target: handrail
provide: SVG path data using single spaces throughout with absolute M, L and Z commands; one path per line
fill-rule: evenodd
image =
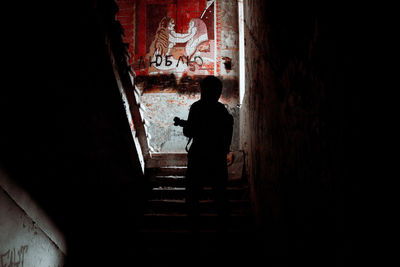
M 143 173 L 144 173 L 145 166 L 146 162 L 150 159 L 151 155 L 150 154 L 146 131 L 144 125 L 144 121 L 141 115 L 140 110 L 140 105 L 136 99 L 135 94 L 134 77 L 131 77 L 129 73 L 122 74 L 116 62 L 109 38 L 106 35 L 106 43 L 111 63 L 114 73 L 115 77 L 123 102 L 125 109 L 132 133 L 139 158 L 141 165 Z

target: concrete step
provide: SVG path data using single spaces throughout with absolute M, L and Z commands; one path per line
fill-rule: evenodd
M 154 266 L 177 267 L 200 266 L 204 267 L 209 266 L 227 266 L 232 267 L 255 266 L 265 266 L 260 264 L 262 257 L 258 255 L 263 253 L 259 252 L 254 244 L 255 242 L 251 240 L 238 240 L 226 241 L 216 239 L 218 240 L 203 241 L 181 242 L 181 245 L 177 247 L 173 246 L 157 247 L 150 246 L 146 247 L 140 257 L 139 262 L 143 262 L 145 266 Z M 268 256 L 264 254 L 264 258 Z
M 183 250 L 192 242 L 207 244 L 210 244 L 206 247 L 210 248 L 210 245 L 214 245 L 219 246 L 215 242 L 222 237 L 224 238 L 224 241 L 229 241 L 236 242 L 240 240 L 242 242 L 237 244 L 239 246 L 245 245 L 247 240 L 253 240 L 256 238 L 256 234 L 250 227 L 248 231 L 243 231 L 228 230 L 226 233 L 222 234 L 214 230 L 206 230 L 200 231 L 195 237 L 190 230 L 178 230 L 160 231 L 156 229 L 150 229 L 142 230 L 140 233 L 142 240 L 144 241 L 143 244 L 150 248 L 155 249 L 170 249 L 177 250 L 175 249 Z
M 141 235 L 149 239 L 160 240 L 167 240 L 172 237 L 179 240 L 188 239 L 193 237 L 193 234 L 191 230 L 185 228 L 179 229 L 152 228 L 147 228 L 145 227 L 140 230 Z M 239 229 L 231 228 L 227 229 L 226 234 L 230 236 L 232 235 L 237 237 L 240 236 L 251 236 L 256 233 L 254 227 L 243 229 Z M 219 235 L 218 231 L 215 229 L 200 229 L 198 237 L 206 239 L 209 238 L 213 238 Z
M 187 153 L 153 153 L 155 152 L 151 153 L 151 157 L 147 162 L 146 166 L 149 168 L 155 168 L 169 166 L 187 166 Z
M 245 244 L 245 241 L 237 240 L 232 243 L 230 243 L 217 240 L 216 241 L 204 242 L 191 242 L 184 244 L 177 248 L 172 246 L 162 247 L 147 247 L 144 252 L 140 255 L 141 259 L 137 262 L 145 262 L 144 266 L 152 266 L 179 267 L 200 266 L 204 267 L 209 266 L 227 266 L 231 267 L 256 266 L 263 266 L 258 259 L 254 261 L 254 251 L 258 248 L 247 248 L 250 246 L 240 246 L 240 244 Z M 236 244 L 240 247 L 235 247 L 231 244 Z M 250 240 L 246 242 L 252 244 Z
M 142 229 L 146 228 L 149 229 L 178 230 L 190 230 L 190 219 L 188 215 L 183 213 L 145 213 L 143 219 L 143 224 Z M 253 217 L 249 214 L 231 213 L 229 217 L 229 222 L 226 229 L 235 229 L 235 231 L 244 231 L 248 228 L 250 228 L 254 226 Z M 218 226 L 218 221 L 219 219 L 216 213 L 201 213 L 199 217 L 197 217 L 197 222 L 201 230 L 216 230 Z
M 262 245 L 258 241 L 255 227 L 243 227 L 239 230 L 231 228 L 225 233 L 221 233 L 214 230 L 201 230 L 198 234 L 194 234 L 190 231 L 185 229 L 165 229 L 165 227 L 154 229 L 143 229 L 140 234 L 141 236 L 143 252 L 141 255 L 151 266 L 185 266 L 242 266 L 257 266 L 258 261 L 256 259 L 252 260 L 254 256 L 261 253 L 256 249 Z
M 162 186 L 177 187 L 184 187 L 186 184 L 186 177 L 182 175 L 154 175 L 148 178 L 151 186 L 156 187 Z M 246 181 L 240 180 L 228 180 L 228 185 L 231 186 L 237 186 L 244 185 Z
M 186 212 L 186 208 L 187 208 L 185 199 L 153 199 L 148 201 L 147 211 L 156 213 L 171 212 L 175 212 L 182 213 Z M 237 213 L 242 212 L 249 212 L 251 208 L 249 200 L 229 200 L 229 209 L 233 212 Z M 205 212 L 203 213 L 211 212 L 215 212 L 216 210 L 215 204 L 214 200 L 201 200 L 199 204 L 200 208 L 200 212 Z
M 166 176 L 153 176 L 149 178 L 150 183 L 152 187 L 166 186 L 169 187 L 184 187 L 186 182 L 186 178 L 185 176 L 173 175 L 170 175 Z
M 149 199 L 184 199 L 186 195 L 186 187 L 174 187 L 160 186 L 152 189 L 150 195 Z M 245 200 L 249 199 L 248 196 L 248 185 L 244 185 L 240 186 L 227 186 L 227 196 L 229 200 Z M 200 194 L 200 199 L 213 199 L 213 191 L 211 187 L 204 187 Z
M 170 167 L 165 166 L 165 167 L 150 168 L 146 168 L 145 173 L 145 174 L 147 177 L 158 176 L 171 176 L 169 175 L 178 176 L 185 176 L 186 174 L 187 167 L 185 166 L 168 166 Z

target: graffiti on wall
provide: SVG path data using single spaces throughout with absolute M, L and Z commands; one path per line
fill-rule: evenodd
M 29 246 L 26 245 L 22 246 L 18 249 L 14 248 L 10 249 L 6 252 L 2 254 L 0 254 L 0 267 L 23 267 L 24 265 L 24 261 L 25 255 L 28 251 L 28 247 Z
M 214 17 L 215 11 L 215 5 L 214 1 L 199 0 L 181 1 L 147 1 L 143 4 L 138 6 L 141 11 L 137 13 L 136 24 L 136 40 L 143 40 L 135 43 L 135 59 L 133 63 L 133 67 L 137 75 L 150 75 L 169 74 L 173 73 L 177 77 L 181 77 L 187 75 L 204 75 L 215 74 L 216 58 L 215 21 Z

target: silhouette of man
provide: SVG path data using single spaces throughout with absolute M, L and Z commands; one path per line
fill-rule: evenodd
M 218 101 L 222 92 L 222 83 L 216 76 L 208 76 L 200 82 L 201 94 L 201 99 L 193 104 L 190 109 L 187 121 L 175 118 L 175 125 L 182 125 L 184 135 L 192 139 L 193 141 L 188 152 L 188 162 L 186 178 L 187 183 L 186 188 L 187 192 L 186 199 L 188 210 L 188 214 L 191 220 L 192 226 L 194 231 L 198 231 L 199 202 L 201 190 L 204 185 L 212 186 L 215 203 L 218 215 L 219 230 L 223 230 L 226 225 L 229 213 L 228 208 L 228 202 L 226 194 L 226 189 L 228 176 L 227 165 L 227 154 L 229 153 L 232 136 L 233 122 L 233 117 L 229 113 L 223 104 Z

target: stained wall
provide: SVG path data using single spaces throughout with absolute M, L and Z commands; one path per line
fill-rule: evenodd
M 308 2 L 291 3 L 284 1 L 248 1 L 244 2 L 245 33 L 246 90 L 240 115 L 241 129 L 241 144 L 245 152 L 246 168 L 258 223 L 265 240 L 266 261 L 279 266 L 346 266 L 351 255 L 352 219 L 354 210 L 350 203 L 353 197 L 354 184 L 357 174 L 352 167 L 358 164 L 357 152 L 360 146 L 357 140 L 357 85 L 355 77 L 357 66 L 352 60 L 352 54 L 357 50 L 354 44 L 356 29 L 347 9 Z
M 200 98 L 198 82 L 207 75 L 215 75 L 223 81 L 224 91 L 220 101 L 225 104 L 235 119 L 235 126 L 232 149 L 239 150 L 238 131 L 239 127 L 238 106 L 238 71 L 239 67 L 238 56 L 238 26 L 237 1 L 206 1 L 202 0 L 184 1 L 160 1 L 144 0 L 132 1 L 118 0 L 119 12 L 117 16 L 124 28 L 126 34 L 124 41 L 128 44 L 131 55 L 131 65 L 136 75 L 136 85 L 141 95 L 140 100 L 151 149 L 155 152 L 184 152 L 187 140 L 182 133 L 182 129 L 173 126 L 173 120 L 175 116 L 186 119 L 191 104 Z M 168 30 L 168 26 L 173 24 L 172 28 Z

